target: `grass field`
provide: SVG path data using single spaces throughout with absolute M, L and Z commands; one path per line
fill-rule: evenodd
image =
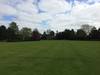
M 94 41 L 66 41 L 62 40 L 64 41 L 45 41 L 21 42 L 9 43 L 1 42 L 0 45 L 0 75 L 100 75 L 100 42 Z

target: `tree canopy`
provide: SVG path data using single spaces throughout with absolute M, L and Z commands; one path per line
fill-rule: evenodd
M 19 30 L 18 26 L 16 22 L 12 22 L 10 23 L 8 28 L 5 27 L 5 25 L 1 25 L 0 28 L 0 41 L 28 41 L 43 40 L 100 40 L 100 27 L 98 30 L 96 27 L 88 25 L 89 24 L 82 25 L 81 28 L 76 31 L 73 29 L 69 30 L 71 29 L 65 29 L 64 31 L 60 32 L 56 31 L 58 32 L 54 32 L 53 30 L 49 29 L 42 34 L 43 33 L 40 33 L 38 29 L 34 29 L 32 32 L 31 28 L 23 27 L 23 28 Z

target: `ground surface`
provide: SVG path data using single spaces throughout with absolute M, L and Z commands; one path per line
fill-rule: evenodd
M 100 42 L 92 41 L 66 41 L 62 40 L 64 41 L 50 41 L 26 42 L 7 43 L 0 43 L 0 75 L 100 75 Z

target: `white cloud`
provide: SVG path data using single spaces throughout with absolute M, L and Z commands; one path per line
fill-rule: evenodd
M 0 14 L 5 15 L 16 15 L 17 11 L 16 9 L 8 5 L 4 4 L 1 4 L 0 2 Z
M 10 0 L 0 0 L 0 3 L 4 2 L 8 2 Z
M 79 27 L 83 24 L 88 24 L 93 25 L 97 27 L 100 27 L 100 13 L 99 15 L 100 9 L 100 3 L 96 3 L 92 5 L 89 5 L 85 3 L 82 3 L 77 1 L 76 0 L 75 5 L 72 9 L 70 13 L 64 14 L 57 14 L 57 15 L 52 18 L 54 18 L 50 23 L 51 27 L 53 30 L 57 30 L 61 31 L 65 29 L 65 28 L 69 28 L 69 29 L 73 28 L 76 29 L 81 28 Z
M 0 0 L 0 16 L 5 15 L 13 15 L 18 18 L 15 19 L 15 20 L 18 24 L 20 28 L 24 27 L 37 28 L 41 30 L 42 31 L 46 29 L 45 27 L 44 29 L 41 23 L 43 21 L 44 21 L 48 20 L 48 24 L 49 24 L 47 28 L 49 28 L 55 31 L 57 30 L 62 31 L 66 28 L 72 29 L 70 28 L 72 28 L 76 29 L 80 27 L 81 24 L 85 24 L 88 23 L 97 27 L 100 27 L 100 13 L 99 15 L 100 9 L 100 4 L 99 2 L 100 0 L 89 0 L 88 2 L 89 3 L 80 2 L 79 1 L 75 1 L 73 8 L 72 8 L 70 3 L 69 3 L 64 0 L 41 0 L 37 6 L 37 4 L 33 4 L 33 2 L 36 0 L 18 0 L 20 1 L 16 0 Z M 9 22 L 5 20 L 2 20 L 1 16 L 0 19 L 0 24 L 8 24 Z M 39 9 L 44 10 L 42 11 L 47 11 L 43 13 L 38 13 Z M 95 3 L 90 5 L 91 4 L 87 4 L 92 2 L 96 2 Z M 16 6 L 12 6 L 12 4 L 14 5 Z
M 33 5 L 30 1 L 28 2 L 27 0 L 26 2 L 22 2 L 22 3 L 17 5 L 17 10 L 20 11 L 26 12 L 30 14 L 35 13 L 39 12 L 38 11 L 38 10 L 35 5 Z
M 53 13 L 54 14 L 68 11 L 70 10 L 71 6 L 72 5 L 68 4 L 69 3 L 64 0 L 48 0 L 50 1 L 46 0 L 42 0 L 40 3 L 39 7 L 43 10 L 49 13 Z
M 70 15 L 73 15 L 71 16 L 76 17 L 76 21 L 77 23 L 80 22 L 87 23 L 91 23 L 91 25 L 96 23 L 98 21 L 99 23 L 100 18 L 100 14 L 97 12 L 100 12 L 100 3 L 96 3 L 92 5 L 90 5 L 83 3 L 77 3 L 75 7 L 74 5 L 74 9 L 73 7 L 72 11 Z M 98 24 L 97 26 L 99 26 Z

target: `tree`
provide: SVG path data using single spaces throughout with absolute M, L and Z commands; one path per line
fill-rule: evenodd
M 11 22 L 9 25 L 8 29 L 7 30 L 7 40 L 10 41 L 18 41 L 19 40 L 18 36 L 19 36 L 18 32 L 19 34 L 19 30 L 17 24 L 15 22 Z
M 54 31 L 50 31 L 48 35 L 48 39 L 50 40 L 54 39 L 55 34 Z
M 87 25 L 89 24 L 85 24 L 81 26 L 81 29 L 86 32 L 86 33 L 88 36 L 91 31 L 93 27 L 94 26 Z
M 65 29 L 65 31 L 61 32 L 57 32 L 55 38 L 59 40 L 74 40 L 75 38 L 75 33 L 73 29 L 71 30 Z
M 100 27 L 98 30 L 98 38 L 100 41 Z
M 41 35 L 38 30 L 39 29 L 34 29 L 32 33 L 32 40 L 36 41 L 41 39 Z
M 7 30 L 7 41 L 16 41 L 16 35 L 13 29 L 9 28 Z
M 85 40 L 87 35 L 86 35 L 85 31 L 82 30 L 82 29 L 78 29 L 80 30 L 77 30 L 76 36 L 77 40 Z
M 45 31 L 42 35 L 41 39 L 46 40 L 47 40 L 47 35 Z
M 55 38 L 55 39 L 59 40 L 63 40 L 64 38 L 64 33 L 62 32 L 57 32 Z
M 22 40 L 30 40 L 31 36 L 32 36 L 32 32 L 30 28 L 25 27 L 21 29 L 20 32 L 21 37 L 22 35 Z
M 70 40 L 75 40 L 75 31 L 72 29 L 70 32 Z
M 3 25 L 1 25 L 0 28 L 0 40 L 6 40 L 6 27 Z
M 18 26 L 15 22 L 11 22 L 9 26 L 9 28 L 13 30 L 16 35 L 18 34 L 19 30 Z
M 46 31 L 46 35 L 48 36 L 46 36 L 48 40 L 50 40 L 54 39 L 55 35 L 55 32 L 49 29 Z
M 98 30 L 100 33 L 100 28 Z
M 93 27 L 90 34 L 89 35 L 90 39 L 94 40 L 98 40 L 99 36 L 98 33 L 98 29 L 97 31 L 96 27 Z
M 71 39 L 71 31 L 69 29 L 65 29 L 65 32 L 64 30 L 63 35 L 64 39 L 69 40 Z

